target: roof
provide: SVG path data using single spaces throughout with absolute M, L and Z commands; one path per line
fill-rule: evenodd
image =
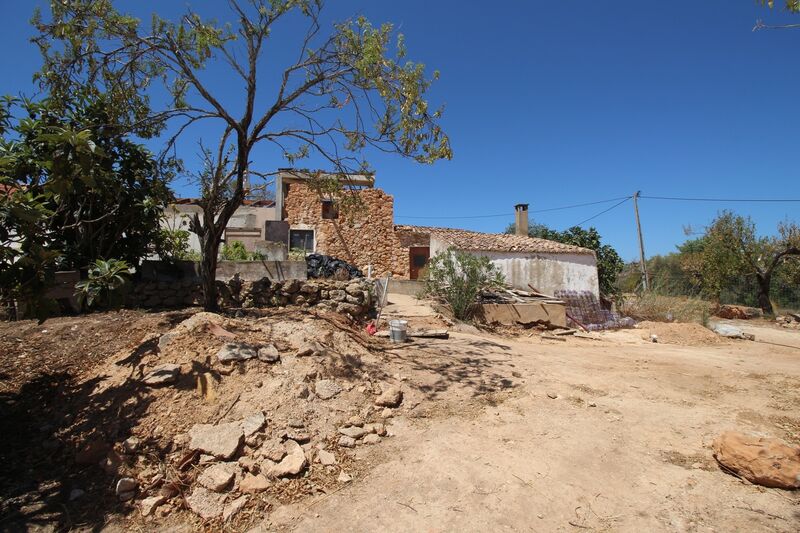
M 278 168 L 278 174 L 284 183 L 299 182 L 303 182 L 311 180 L 315 178 L 338 178 L 344 187 L 365 187 L 370 188 L 374 187 L 375 179 L 374 173 L 336 173 L 303 169 L 285 168 Z
M 460 229 L 403 225 L 398 225 L 394 227 L 398 231 L 409 231 L 415 233 L 426 233 L 441 239 L 461 250 L 470 251 L 514 252 L 527 253 L 578 254 L 594 255 L 593 251 L 589 249 L 557 242 L 545 239 L 509 234 L 499 234 L 483 233 Z

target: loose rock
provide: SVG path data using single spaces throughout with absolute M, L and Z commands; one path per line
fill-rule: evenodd
M 315 392 L 318 397 L 324 400 L 330 399 L 334 397 L 341 392 L 341 388 L 335 381 L 326 379 L 324 380 L 318 380 L 315 384 Z
M 135 491 L 137 484 L 136 480 L 130 477 L 124 477 L 119 479 L 116 485 L 115 489 L 115 493 L 119 496 L 125 493 Z
M 352 476 L 344 472 L 341 472 L 338 477 L 337 480 L 342 483 L 348 483 L 352 481 Z
M 339 428 L 339 433 L 346 436 L 350 437 L 354 439 L 358 439 L 368 434 L 369 433 L 366 429 L 354 426 Z
M 320 463 L 325 466 L 334 465 L 338 463 L 334 454 L 325 450 L 321 450 L 317 453 L 317 457 Z
M 375 405 L 379 406 L 396 408 L 400 405 L 403 399 L 403 393 L 399 386 L 388 386 L 375 401 Z
M 363 443 L 369 445 L 376 444 L 380 443 L 382 439 L 379 435 L 375 434 L 368 434 L 370 435 L 366 435 L 363 439 Z
M 155 509 L 166 501 L 165 497 L 161 495 L 157 495 L 143 499 L 140 503 L 141 512 L 143 516 L 148 516 L 152 514 Z
M 130 454 L 134 453 L 138 450 L 140 442 L 138 438 L 133 436 L 123 441 L 123 448 L 126 453 Z
M 713 442 L 712 446 L 716 460 L 722 465 L 753 483 L 768 487 L 787 489 L 800 489 L 800 447 L 790 445 L 778 438 L 763 437 L 736 432 L 725 432 Z
M 286 452 L 286 456 L 277 464 L 267 464 L 265 470 L 265 476 L 272 478 L 276 478 L 299 474 L 305 467 L 307 463 L 304 451 L 298 443 L 292 440 L 287 440 L 284 444 Z
M 230 502 L 224 506 L 222 517 L 224 522 L 230 521 L 245 505 L 249 499 L 249 496 L 244 495 Z
M 240 421 L 241 428 L 245 437 L 249 437 L 258 432 L 266 425 L 267 421 L 263 413 L 259 412 L 249 416 L 246 418 Z
M 231 464 L 222 463 L 218 463 L 211 466 L 201 473 L 197 481 L 203 486 L 215 492 L 222 492 L 229 486 L 235 477 L 236 467 Z
M 217 517 L 223 513 L 225 495 L 214 492 L 202 487 L 196 487 L 190 496 L 186 497 L 186 501 L 190 509 L 204 519 L 212 519 Z
M 343 436 L 339 438 L 338 444 L 340 447 L 349 448 L 354 448 L 356 445 L 356 441 L 354 438 L 347 436 Z
M 243 361 L 257 357 L 258 353 L 256 348 L 245 344 L 231 343 L 227 343 L 221 347 L 217 354 L 219 361 L 224 363 L 240 361 Z
M 280 354 L 277 348 L 273 344 L 269 344 L 258 349 L 257 356 L 260 361 L 270 363 L 276 363 L 280 361 Z
M 260 474 L 258 475 L 246 474 L 239 484 L 239 490 L 244 493 L 253 493 L 260 492 L 267 489 L 269 486 L 269 482 L 265 476 Z
M 180 365 L 174 364 L 163 364 L 155 367 L 146 374 L 143 379 L 143 383 L 149 386 L 160 386 L 174 383 L 177 379 L 180 373 Z
M 199 450 L 218 458 L 227 460 L 232 458 L 241 446 L 244 439 L 244 434 L 240 423 L 237 422 L 213 425 L 209 424 L 197 424 L 190 429 L 189 434 L 190 441 L 189 445 L 191 449 Z

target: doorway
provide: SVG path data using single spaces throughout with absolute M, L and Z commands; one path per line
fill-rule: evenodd
M 420 277 L 420 272 L 427 266 L 430 255 L 430 251 L 429 247 L 411 247 L 409 250 L 409 259 L 410 263 L 409 276 L 410 280 L 416 280 Z

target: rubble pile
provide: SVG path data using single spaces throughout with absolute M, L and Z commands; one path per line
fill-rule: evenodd
M 142 412 L 129 432 L 120 433 L 118 428 L 98 428 L 94 436 L 76 449 L 76 461 L 101 467 L 108 477 L 108 486 L 118 500 L 139 509 L 139 516 L 151 522 L 176 513 L 189 511 L 208 524 L 222 524 L 262 515 L 267 509 L 309 495 L 327 492 L 353 479 L 359 473 L 358 455 L 362 448 L 375 445 L 391 435 L 391 420 L 403 405 L 404 391 L 397 379 L 385 375 L 361 339 L 322 320 L 297 311 L 290 315 L 280 315 L 254 320 L 229 319 L 212 313 L 198 313 L 159 337 L 144 339 L 143 346 L 159 346 L 142 357 L 133 376 L 115 369 L 131 355 L 108 364 L 109 379 L 98 390 L 131 387 L 142 390 L 124 402 L 134 408 L 146 399 Z M 311 294 L 298 288 L 290 294 Z
M 777 324 L 781 327 L 791 329 L 800 329 L 800 314 L 794 313 L 788 313 L 790 314 L 776 316 L 775 320 Z
M 714 313 L 717 317 L 728 319 L 737 319 L 746 320 L 760 318 L 764 317 L 761 309 L 751 307 L 735 305 L 729 305 L 725 304 L 718 307 Z
M 221 305 L 228 307 L 260 308 L 289 306 L 316 307 L 347 314 L 354 317 L 363 317 L 374 308 L 375 303 L 373 282 L 362 277 L 351 280 L 324 279 L 272 281 L 266 277 L 252 282 L 243 280 L 237 274 L 227 282 L 216 281 Z M 132 307 L 161 308 L 199 304 L 201 300 L 201 290 L 198 283 L 191 280 L 174 282 L 163 282 L 147 281 L 138 283 L 128 298 L 128 305 Z

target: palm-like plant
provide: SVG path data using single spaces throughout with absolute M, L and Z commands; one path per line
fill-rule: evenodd
M 81 306 L 110 308 L 119 307 L 123 302 L 123 290 L 131 272 L 129 264 L 123 260 L 111 259 L 107 260 L 96 260 L 88 271 L 88 279 L 76 283 L 76 296 Z

